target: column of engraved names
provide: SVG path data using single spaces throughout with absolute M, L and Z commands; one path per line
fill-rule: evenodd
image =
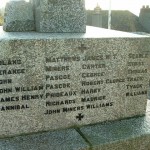
M 22 100 L 21 96 L 19 96 L 18 92 L 20 92 L 24 90 L 24 87 L 14 86 L 15 81 L 14 80 L 14 76 L 16 79 L 18 75 L 19 76 L 24 75 L 26 70 L 21 66 L 22 64 L 22 62 L 20 58 L 16 58 L 18 59 L 4 59 L 0 60 L 0 110 L 1 112 L 8 111 L 13 111 L 17 110 L 28 109 L 29 108 L 28 104 L 18 102 Z
M 106 61 L 113 61 L 111 60 L 115 59 L 115 55 L 111 54 L 107 55 L 108 54 L 99 54 L 101 55 L 89 56 L 85 56 L 84 60 L 83 58 L 83 63 L 81 67 L 82 72 L 81 77 L 82 78 L 81 85 L 82 88 L 80 92 L 81 96 L 81 101 L 82 103 L 86 103 L 86 109 L 94 109 L 104 107 L 109 107 L 113 106 L 113 102 L 110 101 L 106 95 L 104 91 L 105 91 L 105 88 L 106 84 L 110 84 L 112 82 L 112 78 L 111 80 L 106 78 L 107 74 L 107 68 Z
M 148 59 L 148 55 L 146 54 L 135 53 L 133 54 L 134 53 L 129 53 L 128 58 L 129 61 L 127 63 L 128 68 L 127 73 L 128 74 L 127 81 L 128 84 L 126 86 L 127 91 L 126 93 L 126 97 L 138 96 L 147 95 L 147 91 L 146 87 L 148 87 L 144 84 L 148 84 L 144 81 L 145 79 L 147 74 L 146 61 L 147 57 Z
M 50 115 L 57 114 L 66 113 L 72 111 L 77 111 L 81 108 L 76 107 L 72 107 L 72 104 L 76 104 L 76 96 L 78 95 L 78 91 L 72 87 L 72 78 L 74 78 L 71 74 L 72 71 L 71 66 L 72 62 L 77 63 L 80 61 L 80 57 L 76 56 L 72 56 L 70 57 L 46 57 L 46 64 L 45 68 L 46 74 L 46 96 L 45 94 L 46 100 L 46 104 L 45 104 L 47 108 L 44 114 L 46 115 Z

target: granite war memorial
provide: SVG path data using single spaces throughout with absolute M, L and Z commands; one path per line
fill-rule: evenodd
M 142 116 L 146 113 L 147 97 L 147 92 L 149 77 L 149 67 L 150 37 L 128 33 L 85 26 L 86 15 L 85 14 L 84 1 L 80 0 L 76 1 L 72 0 L 34 0 L 27 2 L 21 0 L 19 1 L 11 1 L 7 3 L 6 7 L 4 27 L 4 31 L 0 30 L 0 96 L 0 138 L 1 138 L 37 132 L 53 130 L 64 129 L 108 121 L 117 120 L 138 116 Z M 80 130 L 86 132 L 85 130 Z

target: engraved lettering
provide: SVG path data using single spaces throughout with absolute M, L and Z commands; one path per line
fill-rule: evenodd
M 1 81 L 0 79 L 0 84 L 11 84 L 12 83 L 12 79 L 2 79 Z
M 100 56 L 87 56 L 82 60 L 85 61 L 90 61 L 95 60 L 93 61 L 100 60 L 104 60 L 104 56 L 102 55 L 98 55 Z
M 80 61 L 80 57 L 76 56 L 72 57 L 62 57 L 54 58 L 50 58 L 46 57 L 46 63 L 59 62 L 69 62 L 76 61 Z
M 50 84 L 46 84 L 46 89 L 59 89 L 66 88 L 70 88 L 70 83 L 64 83 L 60 84 L 53 84 L 55 85 Z
M 147 95 L 147 90 L 143 91 L 133 92 L 130 92 L 126 93 L 126 96 L 136 96 L 143 95 Z
M 38 95 L 23 95 L 21 96 L 22 100 L 30 100 L 41 99 L 45 96 L 42 94 Z
M 127 62 L 128 66 L 144 66 L 144 62 L 128 62 L 128 64 Z
M 59 80 L 70 79 L 70 75 L 69 74 L 67 75 L 58 75 L 54 76 L 46 75 L 46 81 L 51 80 Z
M 69 112 L 82 110 L 84 109 L 84 106 L 77 106 L 79 107 L 74 107 L 66 108 L 68 107 L 64 108 L 63 107 L 63 112 Z
M 102 90 L 100 88 L 98 89 L 83 89 L 81 90 L 81 94 L 89 94 L 98 93 Z
M 120 79 L 122 78 L 118 79 L 106 79 L 106 84 L 115 83 L 125 82 L 125 79 Z
M 58 101 L 46 101 L 46 106 L 53 106 L 64 105 L 75 104 L 75 98 L 74 100 L 70 100 Z
M 0 60 L 0 65 L 20 65 L 21 64 L 21 60 L 13 60 L 9 59 L 7 60 Z
M 67 71 L 71 68 L 68 66 L 45 66 L 45 70 L 48 72 L 53 71 Z
M 137 84 L 135 85 L 126 85 L 127 89 L 133 89 L 138 88 L 142 88 L 142 84 Z
M 0 89 L 0 94 L 5 93 L 12 93 L 12 88 L 2 88 L 4 89 Z
M 60 109 L 56 109 L 58 110 L 46 110 L 45 114 L 44 112 L 45 115 L 56 114 L 60 113 Z
M 82 86 L 86 86 L 95 85 L 100 85 L 104 83 L 103 80 L 99 80 L 101 81 L 88 81 L 90 82 L 86 81 L 81 81 Z
M 20 92 L 29 91 L 39 91 L 44 89 L 44 87 L 42 86 L 32 86 L 30 87 L 15 87 L 16 92 Z
M 19 101 L 19 96 L 17 97 L 10 97 L 0 98 L 0 102 L 8 102 Z
M 62 92 L 50 93 L 46 93 L 46 98 L 51 97 L 58 97 L 71 96 L 76 96 L 77 95 L 77 91 L 69 91 L 67 92 Z
M 87 102 L 94 101 L 105 100 L 106 98 L 106 96 L 100 96 L 98 97 L 87 97 L 81 98 L 81 102 Z
M 128 74 L 134 74 L 143 73 L 147 73 L 147 69 L 139 69 L 133 70 L 129 69 L 128 72 Z
M 82 67 L 82 69 L 94 69 L 105 68 L 107 66 L 104 64 L 83 64 Z
M 9 70 L 0 70 L 0 75 L 5 75 L 18 74 L 24 74 L 25 73 L 25 69 L 13 69 Z
M 148 58 L 148 54 L 131 54 L 130 52 L 129 57 L 129 58 L 133 59 L 142 58 Z
M 102 73 L 82 73 L 82 76 L 83 78 L 96 77 L 104 76 L 105 74 L 105 72 L 100 72 Z
M 86 108 L 89 109 L 94 109 L 104 107 L 109 107 L 113 106 L 114 102 L 109 102 L 107 103 L 94 104 L 90 104 L 86 105 Z
M 127 77 L 127 81 L 143 81 L 144 79 L 144 77 Z
M 30 107 L 26 104 L 24 105 L 20 105 L 6 106 L 2 106 L 0 109 L 1 111 L 5 111 L 18 110 L 28 109 Z

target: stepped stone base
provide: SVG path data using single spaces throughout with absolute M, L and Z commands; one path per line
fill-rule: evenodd
M 95 125 L 87 126 L 76 129 L 70 129 L 66 130 L 49 132 L 41 133 L 33 135 L 20 136 L 12 138 L 6 139 L 0 139 L 0 150 L 28 150 L 26 149 L 33 150 L 38 150 L 36 149 L 43 150 L 150 150 L 150 101 L 148 101 L 147 110 L 146 115 L 142 117 L 128 119 L 120 121 L 118 121 L 103 123 Z

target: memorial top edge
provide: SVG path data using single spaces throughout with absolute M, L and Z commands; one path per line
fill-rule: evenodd
M 7 32 L 3 31 L 2 27 L 0 27 L 0 40 L 19 39 L 31 39 L 35 40 L 42 39 L 81 39 L 85 38 L 86 39 L 90 38 L 94 39 L 100 38 L 98 39 L 107 38 L 105 39 L 110 38 L 150 38 L 150 36 L 146 35 L 142 35 L 138 34 L 125 32 L 113 30 L 111 30 L 100 28 L 88 26 L 86 27 L 87 32 L 85 33 L 47 33 L 29 32 Z

